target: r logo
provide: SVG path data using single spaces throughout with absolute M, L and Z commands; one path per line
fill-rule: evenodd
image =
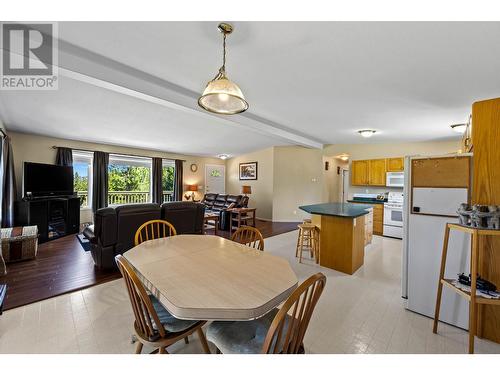
M 20 76 L 24 75 L 37 76 L 45 76 L 53 74 L 53 25 L 45 23 L 43 24 L 12 24 L 8 23 L 2 25 L 2 46 L 4 51 L 2 63 L 4 76 Z

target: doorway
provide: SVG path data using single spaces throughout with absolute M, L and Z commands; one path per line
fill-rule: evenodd
M 205 167 L 205 193 L 212 193 L 225 194 L 225 165 L 213 165 L 207 164 Z
M 349 170 L 347 169 L 342 169 L 342 202 L 347 202 L 348 198 L 349 184 Z

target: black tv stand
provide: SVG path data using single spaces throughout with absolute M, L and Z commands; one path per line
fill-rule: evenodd
M 17 226 L 35 225 L 38 227 L 39 241 L 41 243 L 58 238 L 66 235 L 78 233 L 80 224 L 80 199 L 75 196 L 55 196 L 51 197 L 38 197 L 16 202 L 15 207 L 15 221 Z

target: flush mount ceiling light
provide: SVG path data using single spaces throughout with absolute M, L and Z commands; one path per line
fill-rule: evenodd
M 238 86 L 227 78 L 225 70 L 226 54 L 226 36 L 234 31 L 232 25 L 225 23 L 221 23 L 218 25 L 218 29 L 223 35 L 223 63 L 218 73 L 213 80 L 209 81 L 202 95 L 198 100 L 198 104 L 204 109 L 212 113 L 228 115 L 240 113 L 246 111 L 248 108 L 248 104 L 245 99 L 242 92 Z
M 341 154 L 336 157 L 340 159 L 343 161 L 347 161 L 349 159 L 349 155 L 344 153 L 345 154 Z
M 377 132 L 374 130 L 367 129 L 363 130 L 359 130 L 358 133 L 363 137 L 368 138 L 375 134 Z
M 217 156 L 219 157 L 217 158 L 221 158 L 219 159 L 225 160 L 229 158 L 229 155 L 225 154 L 221 154 Z
M 454 131 L 458 133 L 462 134 L 466 131 L 467 125 L 468 124 L 454 124 L 449 126 L 452 128 L 453 132 Z

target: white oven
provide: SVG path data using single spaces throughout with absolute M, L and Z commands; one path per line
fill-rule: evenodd
M 383 235 L 402 239 L 403 233 L 403 193 L 397 192 L 389 192 L 388 202 L 384 203 Z
M 402 227 L 403 221 L 403 210 L 401 205 L 397 205 L 386 203 L 384 205 L 384 225 L 389 225 Z
M 391 187 L 404 187 L 404 172 L 387 172 L 386 175 L 386 186 Z

